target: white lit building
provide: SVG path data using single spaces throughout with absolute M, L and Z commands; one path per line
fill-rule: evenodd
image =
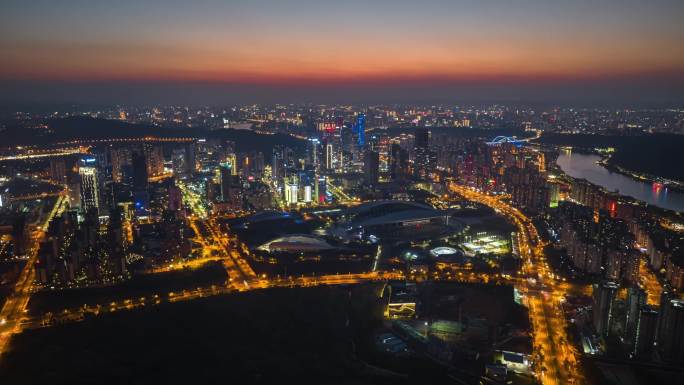
M 298 185 L 295 183 L 290 183 L 286 185 L 285 190 L 285 200 L 288 205 L 295 204 L 298 202 Z
M 79 173 L 81 181 L 81 206 L 84 212 L 87 212 L 91 207 L 99 208 L 99 191 L 97 170 L 95 167 L 85 166 L 81 166 L 79 169 Z

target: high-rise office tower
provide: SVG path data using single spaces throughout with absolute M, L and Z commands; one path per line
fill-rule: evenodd
M 603 282 L 602 283 L 594 285 L 593 296 L 593 305 L 592 309 L 593 313 L 593 324 L 597 333 L 603 336 L 607 336 L 610 330 L 611 325 L 614 320 L 614 302 L 615 296 L 619 287 L 615 282 Z
M 416 128 L 414 142 L 414 152 L 415 156 L 414 161 L 414 177 L 421 179 L 426 179 L 430 174 L 436 162 L 436 155 L 430 150 L 429 143 L 430 133 L 428 128 Z
M 378 151 L 380 158 L 380 172 L 389 172 L 389 164 L 390 144 L 389 137 L 385 134 L 383 134 L 378 137 L 376 145 L 374 149 L 376 151 Z
M 235 176 L 238 175 L 238 172 L 237 157 L 235 153 L 229 153 L 226 157 L 226 162 L 229 166 L 231 171 L 231 175 Z
M 237 206 L 241 203 L 240 184 L 240 177 L 233 174 L 233 171 L 229 164 L 223 163 L 220 167 L 220 202 L 231 203 Z
M 318 158 L 319 144 L 320 144 L 319 140 L 315 138 L 311 138 L 308 140 L 307 153 L 307 164 L 312 166 L 317 169 L 319 163 Z
M 326 201 L 327 193 L 327 181 L 325 177 L 318 177 L 315 191 L 316 191 L 317 198 L 316 198 L 319 203 L 323 203 Z
M 334 168 L 333 159 L 334 161 L 333 154 L 333 145 L 329 143 L 328 143 L 325 148 L 326 148 L 325 157 L 325 166 L 326 170 L 331 170 Z
M 80 185 L 81 205 L 84 212 L 88 212 L 92 208 L 99 208 L 99 185 L 97 168 L 94 166 L 95 160 L 94 158 L 84 158 L 81 162 L 79 169 L 79 174 L 81 181 Z
M 175 177 L 182 177 L 187 175 L 188 168 L 186 164 L 185 148 L 175 148 L 172 150 L 171 159 L 172 163 L 173 173 Z
M 188 175 L 192 175 L 196 170 L 196 152 L 195 150 L 196 144 L 194 141 L 185 145 L 185 157 L 186 155 L 185 163 Z
M 370 185 L 376 185 L 379 180 L 379 153 L 371 150 L 367 150 L 365 154 L 364 165 L 364 178 L 366 183 Z
M 134 190 L 138 191 L 142 191 L 147 189 L 148 183 L 148 169 L 146 164 L 146 160 L 143 154 L 137 152 L 133 152 L 132 157 L 133 181 Z
M 9 207 L 10 200 L 9 195 L 8 193 L 4 191 L 0 191 L 0 208 L 5 207 Z
M 131 154 L 129 148 L 125 147 L 110 147 L 110 158 L 112 169 L 112 180 L 118 183 L 123 181 L 124 177 L 124 171 L 125 167 L 131 164 Z
M 285 202 L 289 205 L 296 204 L 298 201 L 298 196 L 299 192 L 298 185 L 295 181 L 289 181 L 285 186 Z
M 395 143 L 391 145 L 390 160 L 390 175 L 392 180 L 403 179 L 408 175 L 408 152 L 404 149 L 399 145 L 399 144 Z
M 143 143 L 143 150 L 147 167 L 147 171 L 148 175 L 153 177 L 162 175 L 164 171 L 164 162 L 163 149 L 161 145 L 154 144 L 150 143 Z
M 271 169 L 272 167 L 272 180 L 279 186 L 281 182 L 281 179 L 285 177 L 285 147 L 281 145 L 277 145 L 273 147 L 272 160 Z
M 359 147 L 361 147 L 365 145 L 365 133 L 366 121 L 366 117 L 364 113 L 359 113 L 357 117 L 356 131 L 357 137 L 357 143 Z
M 307 184 L 304 188 L 303 202 L 308 203 L 312 202 L 313 193 L 312 186 L 308 185 Z

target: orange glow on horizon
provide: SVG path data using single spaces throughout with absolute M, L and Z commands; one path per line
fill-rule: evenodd
M 653 78 L 684 79 L 684 58 L 664 42 L 650 46 L 649 51 L 658 52 L 647 59 L 632 53 L 640 49 L 635 42 L 611 49 L 611 55 L 605 54 L 603 45 L 590 46 L 570 45 L 561 50 L 552 44 L 527 42 L 514 46 L 502 43 L 464 44 L 462 50 L 426 43 L 408 47 L 386 44 L 378 51 L 373 44 L 361 44 L 355 47 L 339 46 L 337 50 L 307 48 L 296 45 L 279 46 L 273 42 L 209 48 L 185 44 L 169 47 L 157 45 L 99 44 L 62 44 L 48 43 L 6 47 L 8 54 L 0 70 L 0 79 L 85 81 L 112 80 L 152 81 L 183 81 L 286 85 L 291 84 L 333 84 L 362 83 L 385 84 L 418 82 L 423 83 L 463 82 L 536 83 L 563 81 L 567 82 L 598 79 L 618 79 L 647 76 Z

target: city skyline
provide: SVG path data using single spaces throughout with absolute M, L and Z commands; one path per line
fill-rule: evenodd
M 428 1 L 417 4 L 408 1 L 364 3 L 357 2 L 323 3 L 303 1 L 289 2 L 201 2 L 190 5 L 151 1 L 142 3 L 125 2 L 114 7 L 95 2 L 30 3 L 10 2 L 3 6 L 1 46 L 7 57 L 0 69 L 1 99 L 15 101 L 133 103 L 156 101 L 209 103 L 242 102 L 422 102 L 462 100 L 540 101 L 578 103 L 641 103 L 680 104 L 684 95 L 684 51 L 681 46 L 684 30 L 679 25 L 684 6 L 674 1 L 622 4 L 617 2 L 557 4 L 535 1 L 518 4 Z
M 0 5 L 0 379 L 0 384 L 219 384 L 224 383 L 536 385 L 675 384 L 684 376 L 684 89 L 684 2 L 680 0 L 489 0 L 194 0 L 63 0 L 3 1 Z
M 341 376 L 334 371 L 342 361 L 367 362 L 404 377 L 402 384 L 433 383 L 481 384 L 502 380 L 512 384 L 605 384 L 616 370 L 649 377 L 648 384 L 669 384 L 682 373 L 671 368 L 684 362 L 684 177 L 677 154 L 684 145 L 684 109 L 610 109 L 433 106 L 249 105 L 238 107 L 134 106 L 67 107 L 35 112 L 17 110 L 0 123 L 4 140 L 0 150 L 0 301 L 0 379 L 7 383 L 88 382 L 90 378 L 136 380 L 148 383 L 218 383 L 228 371 L 239 383 L 265 374 L 263 382 L 290 381 L 325 383 L 328 378 L 367 378 L 354 370 Z M 106 364 L 73 366 L 84 354 Z M 407 368 L 391 364 L 403 358 L 414 363 Z M 160 336 L 131 332 L 149 329 Z M 45 353 L 61 348 L 59 358 Z M 163 361 L 161 370 L 146 369 Z M 435 370 L 435 363 L 451 369 Z

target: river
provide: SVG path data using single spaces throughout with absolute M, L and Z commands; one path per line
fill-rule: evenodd
M 621 174 L 610 171 L 597 163 L 601 158 L 596 155 L 591 154 L 574 153 L 570 151 L 561 151 L 557 163 L 564 172 L 574 178 L 583 178 L 594 184 L 599 185 L 610 191 L 617 191 L 622 195 L 628 196 L 655 206 L 684 213 L 684 193 L 671 191 L 659 184 L 642 182 Z

